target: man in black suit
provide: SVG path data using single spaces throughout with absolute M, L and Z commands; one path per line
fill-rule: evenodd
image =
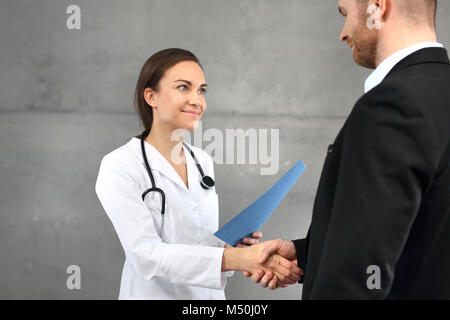
M 314 205 L 312 221 L 306 238 L 292 241 L 276 240 L 268 243 L 261 257 L 262 263 L 274 252 L 292 260 L 297 259 L 299 266 L 304 270 L 303 285 L 303 299 L 450 299 L 450 64 L 446 50 L 436 41 L 435 26 L 436 0 L 339 0 L 339 10 L 346 19 L 340 38 L 352 47 L 355 63 L 375 70 L 366 82 L 366 92 L 357 102 L 335 141 L 328 149 Z M 271 273 L 260 270 L 252 275 L 254 281 L 273 288 L 277 279 Z

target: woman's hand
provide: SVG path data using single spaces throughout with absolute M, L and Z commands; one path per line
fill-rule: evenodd
M 262 269 L 258 269 L 253 275 L 248 271 L 242 271 L 244 276 L 248 278 L 251 277 L 255 283 L 261 282 L 263 287 L 267 287 L 268 286 L 271 290 L 275 290 L 277 288 L 284 288 L 288 286 L 288 284 L 283 282 L 279 281 L 277 276 L 273 274 L 273 272 L 268 270 L 265 273 Z M 241 248 L 253 245 L 259 243 L 259 239 L 263 238 L 263 234 L 260 230 L 252 233 L 252 238 L 246 237 L 242 239 L 242 243 L 239 243 L 235 246 Z M 231 248 L 233 247 L 225 243 L 225 248 Z
M 260 269 L 255 272 L 256 273 L 251 274 L 248 272 L 243 274 L 247 277 L 252 279 L 254 283 L 260 283 L 263 288 L 269 287 L 270 290 L 274 290 L 278 288 L 285 288 L 291 284 L 287 283 L 284 282 L 280 281 L 279 281 L 276 275 L 274 275 L 272 271 L 269 271 L 265 272 L 264 270 Z M 298 266 L 297 260 L 295 259 L 291 261 L 291 262 Z M 299 275 L 303 276 L 303 270 L 301 268 L 301 274 Z
M 268 279 L 266 286 L 272 287 L 269 283 L 272 279 L 274 282 L 275 287 L 278 281 L 279 287 L 296 283 L 300 279 L 303 272 L 298 266 L 296 260 L 292 261 L 278 254 L 273 253 L 268 257 L 264 259 L 266 261 L 261 261 L 261 257 L 265 247 L 270 246 L 273 241 L 267 241 L 253 246 L 249 246 L 242 252 L 243 270 L 247 270 L 243 275 L 251 274 L 254 281 L 258 276 L 254 275 L 262 271 L 269 274 L 265 275 Z
M 282 284 L 277 286 L 293 284 L 299 281 L 303 272 L 295 263 L 277 254 L 273 254 L 264 261 L 261 260 L 263 249 L 270 245 L 274 240 L 264 242 L 243 248 L 225 248 L 222 259 L 222 272 L 226 271 L 235 270 L 247 271 L 251 274 L 257 274 L 261 270 L 265 273 L 271 272 L 274 279 L 270 279 L 269 287 L 276 287 L 278 282 L 282 282 Z
M 246 244 L 251 245 L 259 243 L 259 238 L 260 240 L 263 236 L 262 232 L 261 231 L 257 231 L 252 233 L 252 238 L 248 238 L 248 237 L 242 239 L 242 241 L 245 244 L 240 243 L 237 244 L 237 247 L 245 247 L 248 245 L 244 245 Z M 246 271 L 243 271 L 243 275 L 246 277 L 250 277 L 251 276 L 250 272 Z
M 264 236 L 263 235 L 261 231 L 257 231 L 252 233 L 251 238 L 246 237 L 242 239 L 242 243 L 238 243 L 237 246 L 238 247 L 246 247 L 249 245 L 250 245 L 258 244 L 260 239 Z
M 250 245 L 258 244 L 260 239 L 264 236 L 263 235 L 261 231 L 257 231 L 252 233 L 252 238 L 248 238 L 248 237 L 242 239 L 242 243 L 243 242 L 246 244 L 239 243 L 235 246 L 241 248 L 246 247 Z M 225 244 L 225 248 L 231 248 L 233 247 L 226 243 Z
M 270 256 L 271 254 L 276 253 L 280 254 L 298 266 L 295 249 L 291 242 L 278 239 L 276 240 L 270 241 L 270 245 L 263 249 L 263 253 L 262 260 L 266 261 Z M 279 288 L 284 288 L 290 283 L 285 283 L 280 281 L 271 271 L 265 272 L 261 269 L 260 269 L 252 274 L 247 271 L 243 271 L 243 273 L 248 279 L 250 276 L 255 283 L 260 283 L 264 288 L 268 287 L 272 290 Z

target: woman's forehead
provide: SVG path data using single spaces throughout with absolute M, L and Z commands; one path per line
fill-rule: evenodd
M 193 83 L 202 82 L 200 83 L 205 83 L 204 73 L 201 68 L 196 62 L 192 61 L 183 61 L 173 66 L 166 71 L 163 78 L 170 81 L 183 80 L 187 80 Z

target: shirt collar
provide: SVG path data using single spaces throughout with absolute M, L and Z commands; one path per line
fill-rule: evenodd
M 380 84 L 396 64 L 411 54 L 419 50 L 430 47 L 443 47 L 443 45 L 437 42 L 422 42 L 398 51 L 387 58 L 372 72 L 365 82 L 365 93 L 371 90 L 375 87 Z

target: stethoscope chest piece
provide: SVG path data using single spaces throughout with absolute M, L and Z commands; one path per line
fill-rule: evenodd
M 213 187 L 214 187 L 215 183 L 213 179 L 209 176 L 203 176 L 201 180 L 200 184 L 203 189 L 208 190 Z

